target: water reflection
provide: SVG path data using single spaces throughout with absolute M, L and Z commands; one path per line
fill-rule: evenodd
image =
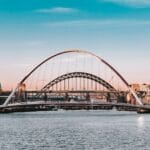
M 144 116 L 139 116 L 137 120 L 138 124 L 138 127 L 142 128 L 144 125 Z

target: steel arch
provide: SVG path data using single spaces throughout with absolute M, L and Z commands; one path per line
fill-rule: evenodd
M 73 50 L 69 50 L 60 52 L 49 57 L 36 66 L 21 80 L 17 86 L 12 92 L 6 100 L 4 104 L 2 105 L 6 106 L 8 104 L 12 97 L 15 93 L 21 84 L 27 80 L 27 78 L 29 78 L 31 74 L 35 71 L 41 66 L 45 63 L 54 58 L 60 55 L 66 54 L 69 53 L 77 53 L 88 54 L 95 57 L 97 59 L 111 69 L 123 82 L 129 89 L 135 98 L 137 102 L 141 105 L 143 105 L 143 104 L 135 92 L 135 91 L 132 90 L 129 84 L 121 74 L 112 66 L 106 61 L 100 57 L 91 52 L 80 50 L 76 50 L 77 49 Z
M 122 80 L 127 87 L 131 86 L 128 84 L 128 83 L 119 72 L 106 61 L 100 57 L 91 52 L 82 50 L 66 50 L 68 51 L 63 51 L 53 55 L 49 57 L 43 61 L 38 65 L 33 68 L 20 82 L 19 84 L 23 83 L 29 76 L 41 66 L 45 63 L 54 58 L 60 55 L 66 54 L 69 53 L 79 53 L 88 54 L 95 57 L 97 59 L 108 67 L 114 72 L 115 72 L 118 77 Z
M 51 81 L 47 84 L 40 90 L 44 91 L 47 90 L 51 87 L 58 83 L 67 79 L 74 78 L 84 78 L 92 80 L 102 85 L 107 89 L 111 91 L 117 91 L 114 87 L 107 82 L 101 78 L 95 75 L 89 73 L 83 72 L 70 72 L 72 73 L 68 73 L 60 76 Z

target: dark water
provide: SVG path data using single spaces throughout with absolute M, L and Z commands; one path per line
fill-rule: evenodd
M 24 150 L 22 149 L 31 150 L 91 150 L 95 149 L 104 150 L 110 149 L 115 150 L 150 150 L 150 114 L 144 114 L 142 115 L 134 113 L 128 112 L 106 111 L 65 111 L 61 110 L 54 112 L 37 112 L 19 113 L 0 115 L 0 150 Z

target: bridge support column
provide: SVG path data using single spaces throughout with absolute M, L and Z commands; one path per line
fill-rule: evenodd
M 69 101 L 69 97 L 68 93 L 65 93 L 65 101 Z
M 106 98 L 107 102 L 111 102 L 111 97 L 110 93 L 107 93 Z
M 47 97 L 47 93 L 45 91 L 44 96 L 44 101 L 46 102 L 48 98 Z
M 86 93 L 86 101 L 90 101 L 90 94 L 88 93 Z

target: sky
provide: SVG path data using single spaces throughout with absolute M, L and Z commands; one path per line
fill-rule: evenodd
M 71 49 L 78 49 L 90 51 L 100 56 L 106 60 L 122 74 L 129 83 L 150 83 L 150 66 L 149 68 L 150 60 L 150 0 L 12 0 L 0 0 L 0 82 L 5 89 L 11 89 L 37 64 L 41 62 L 44 58 L 61 51 Z

